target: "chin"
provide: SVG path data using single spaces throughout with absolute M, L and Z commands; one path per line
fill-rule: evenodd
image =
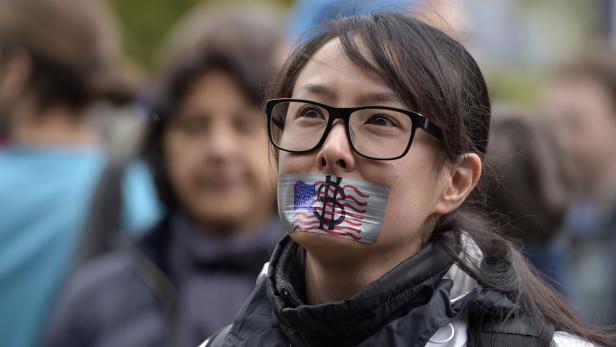
M 231 210 L 223 209 L 206 209 L 208 210 L 196 211 L 193 215 L 194 220 L 199 224 L 213 229 L 222 229 L 230 231 L 240 225 L 239 221 L 245 220 L 245 216 L 240 213 L 236 210 L 230 209 Z
M 353 262 L 358 258 L 362 257 L 373 250 L 376 244 L 371 245 L 340 237 L 323 234 L 319 234 L 310 232 L 297 231 L 290 234 L 290 237 L 312 255 L 323 261 L 330 262 L 334 262 L 338 265 L 347 262 Z
M 214 219 L 220 219 L 237 218 L 245 214 L 250 209 L 245 199 L 239 198 L 235 196 L 224 196 L 226 197 L 202 199 L 194 201 L 193 207 L 196 207 L 196 211 L 202 216 Z

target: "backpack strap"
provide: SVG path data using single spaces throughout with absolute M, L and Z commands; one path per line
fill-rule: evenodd
M 123 161 L 112 161 L 108 162 L 98 181 L 90 206 L 76 254 L 74 267 L 76 268 L 80 265 L 97 256 L 117 248 L 123 242 L 121 233 L 122 223 L 123 199 L 122 188 L 123 178 L 129 161 L 121 160 Z
M 528 317 L 516 316 L 506 318 L 489 316 L 485 316 L 480 319 L 474 319 L 470 316 L 469 321 L 467 347 L 486 347 L 490 346 L 507 347 L 523 346 L 534 347 L 546 347 L 551 346 L 554 332 L 554 326 L 550 323 L 545 321 L 542 323 L 538 324 Z

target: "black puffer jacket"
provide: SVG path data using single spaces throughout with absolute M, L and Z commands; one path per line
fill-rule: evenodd
M 306 305 L 304 298 L 304 274 L 303 249 L 288 237 L 281 241 L 273 255 L 266 275 L 260 277 L 257 287 L 250 297 L 233 325 L 208 340 L 203 346 L 334 346 L 338 347 L 353 346 L 510 346 L 512 341 L 521 346 L 548 346 L 552 343 L 553 329 L 549 324 L 538 326 L 521 317 L 504 318 L 505 314 L 513 308 L 513 304 L 504 296 L 494 291 L 483 289 L 468 275 L 460 270 L 448 253 L 439 246 L 430 244 L 348 300 L 323 305 Z M 449 242 L 455 242 L 453 236 L 449 235 Z

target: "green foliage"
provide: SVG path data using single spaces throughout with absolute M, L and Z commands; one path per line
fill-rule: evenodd
M 114 10 L 118 18 L 122 35 L 123 43 L 128 56 L 135 60 L 137 64 L 148 70 L 152 69 L 155 60 L 153 56 L 156 49 L 161 40 L 178 18 L 198 2 L 198 0 L 177 0 L 169 1 L 137 0 L 109 0 L 110 4 Z
M 166 35 L 181 17 L 187 13 L 194 5 L 206 3 L 227 3 L 231 1 L 215 0 L 108 0 L 110 5 L 118 17 L 124 46 L 127 55 L 147 72 L 152 72 L 155 67 L 157 49 Z M 294 0 L 277 0 L 273 2 L 279 3 L 287 7 L 292 4 Z
M 505 100 L 509 103 L 528 106 L 534 105 L 539 101 L 540 91 L 543 89 L 545 81 L 545 72 L 538 71 L 527 68 L 506 68 L 492 66 L 485 69 L 485 75 L 491 96 L 491 100 Z

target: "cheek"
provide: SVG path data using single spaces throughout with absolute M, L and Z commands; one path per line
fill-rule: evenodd
M 416 188 L 408 179 L 403 178 L 390 185 L 390 193 L 385 220 L 386 228 L 397 233 L 403 230 L 414 230 L 419 224 L 418 220 L 421 216 L 422 202 L 421 190 Z
M 199 146 L 189 141 L 186 137 L 179 134 L 169 133 L 164 137 L 164 154 L 167 172 L 171 185 L 181 194 L 191 191 L 191 185 L 194 180 L 192 179 L 197 173 L 200 163 L 199 159 L 200 155 Z
M 614 148 L 613 145 L 616 132 L 616 122 L 614 117 L 615 115 L 605 112 L 596 118 L 598 119 L 593 128 L 586 135 L 585 141 L 593 142 L 594 148 L 597 151 L 603 152 L 602 154 L 613 152 Z
M 594 124 L 585 124 L 575 129 L 571 128 L 567 138 L 563 140 L 570 154 L 580 161 L 586 161 L 603 154 L 605 147 L 604 143 L 606 138 L 605 129 L 602 125 Z
M 295 154 L 283 151 L 279 151 L 278 166 L 278 173 L 297 173 L 312 172 L 315 165 L 313 165 L 315 162 L 314 154 Z
M 242 159 L 245 165 L 245 168 L 251 179 L 258 190 L 269 189 L 272 185 L 272 178 L 275 182 L 276 167 L 273 153 L 270 153 L 269 143 L 267 138 L 267 134 L 262 134 L 262 136 L 252 140 L 244 146 L 245 150 L 242 154 Z
M 433 214 L 437 195 L 439 190 L 434 174 L 430 168 L 413 165 L 404 165 L 388 171 L 397 173 L 387 177 L 387 184 L 390 188 L 390 194 L 387 207 L 383 235 L 384 241 L 391 243 L 399 242 L 406 243 L 415 242 L 424 230 L 425 224 L 429 217 Z

